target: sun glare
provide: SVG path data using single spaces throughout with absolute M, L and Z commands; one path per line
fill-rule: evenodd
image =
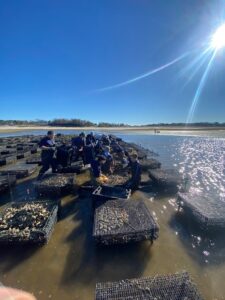
M 225 23 L 221 26 L 220 26 L 214 34 L 212 38 L 211 44 L 212 48 L 213 48 L 217 50 L 222 48 L 225 47 Z

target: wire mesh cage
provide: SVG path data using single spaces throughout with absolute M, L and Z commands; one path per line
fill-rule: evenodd
M 140 160 L 140 163 L 143 171 L 148 171 L 150 169 L 157 169 L 161 167 L 161 163 L 157 160 L 152 158 L 150 159 L 149 157 L 148 159 L 144 159 Z
M 129 300 L 133 299 L 140 300 L 203 300 L 203 299 L 194 283 L 190 278 L 187 272 L 178 273 L 169 275 L 158 275 L 154 277 L 149 277 L 137 279 L 131 279 L 123 280 L 116 282 L 97 283 L 96 286 L 95 300 Z
M 10 187 L 14 185 L 16 182 L 16 176 L 11 175 L 9 176 L 5 175 L 7 176 L 0 176 L 0 193 L 4 192 L 10 189 Z
M 125 171 L 122 175 L 122 171 L 120 174 L 115 174 L 115 173 L 108 176 L 107 175 L 108 179 L 108 180 L 107 184 L 113 186 L 119 186 L 124 185 L 127 181 L 128 183 L 128 181 L 130 177 L 128 173 L 126 172 Z
M 144 240 L 153 240 L 157 239 L 159 230 L 159 226 L 142 200 L 138 201 L 122 200 L 112 200 L 98 207 L 95 211 L 93 232 L 93 236 L 96 242 L 103 245 L 121 244 L 125 244 L 131 242 L 136 242 Z
M 15 163 L 17 159 L 16 156 L 8 155 L 3 155 L 5 156 L 0 156 L 0 166 L 2 166 L 10 164 Z
M 27 157 L 30 156 L 31 152 L 30 151 L 26 151 L 20 150 L 22 151 L 17 151 L 17 159 L 22 159 Z
M 179 192 L 177 199 L 178 206 L 186 210 L 190 211 L 196 220 L 206 227 L 212 227 L 216 226 L 224 228 L 225 226 L 225 202 L 220 199 L 215 199 L 215 197 L 209 194 L 205 194 L 202 192 L 189 191 L 188 193 L 183 193 Z
M 55 196 L 65 195 L 64 194 L 72 192 L 75 182 L 75 175 L 73 174 L 47 174 L 39 181 L 34 183 L 36 190 L 39 194 L 40 196 L 44 195 Z
M 32 164 L 27 164 L 24 162 L 17 162 L 16 164 L 5 166 L 0 169 L 0 175 L 16 175 L 17 178 L 21 178 L 30 176 L 31 175 L 37 170 L 37 166 Z
M 152 180 L 154 184 L 161 188 L 165 191 L 177 192 L 179 188 L 180 185 L 182 185 L 183 180 L 181 176 L 176 170 L 172 169 L 163 170 L 161 169 L 156 169 L 154 170 L 149 170 L 149 175 Z
M 41 165 L 41 158 L 40 154 L 35 154 L 37 155 L 32 155 L 27 158 L 26 161 L 27 164 L 34 164 Z
M 60 173 L 74 173 L 79 174 L 84 168 L 84 166 L 83 161 L 76 161 L 78 162 L 73 162 L 70 166 L 64 167 L 59 170 Z
M 30 202 L 13 202 L 9 204 L 5 205 L 0 215 L 0 244 L 7 244 L 12 243 L 16 244 L 27 243 L 44 243 L 48 242 L 50 238 L 57 220 L 57 216 L 58 206 L 52 203 L 44 201 L 35 201 Z

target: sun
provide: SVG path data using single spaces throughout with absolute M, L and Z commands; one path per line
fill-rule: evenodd
M 218 50 L 224 47 L 225 47 L 225 23 L 219 27 L 214 34 L 211 41 L 211 47 L 216 50 Z

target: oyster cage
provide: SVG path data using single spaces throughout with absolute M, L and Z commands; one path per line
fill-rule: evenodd
M 9 244 L 34 243 L 38 243 L 42 244 L 48 242 L 54 229 L 54 226 L 57 221 L 57 214 L 58 208 L 57 204 L 52 203 L 44 201 L 33 201 L 31 202 L 13 202 L 4 206 L 3 210 L 0 215 L 0 244 Z
M 26 163 L 29 164 L 36 164 L 41 165 L 42 161 L 41 162 L 41 157 L 38 153 L 38 155 L 34 155 L 30 156 L 26 159 Z
M 93 233 L 93 237 L 96 243 L 104 245 L 121 244 L 125 244 L 131 242 L 136 242 L 144 240 L 150 240 L 152 241 L 158 238 L 159 227 L 155 220 L 148 209 L 145 204 L 142 200 L 138 201 L 122 200 L 112 200 L 98 207 L 95 211 Z
M 179 273 L 168 275 L 158 275 L 153 277 L 149 277 L 137 279 L 131 279 L 123 280 L 116 282 L 97 283 L 96 285 L 95 300 L 129 300 L 133 299 L 140 300 L 203 300 L 203 299 L 198 291 L 196 286 L 190 278 L 188 272 Z
M 183 181 L 183 180 L 180 175 L 176 170 L 170 169 L 165 170 L 159 169 L 149 170 L 149 177 L 152 179 L 153 183 L 160 187 L 165 191 L 177 192 L 178 190 L 179 185 L 181 185 Z
M 39 181 L 34 183 L 36 190 L 39 194 L 40 195 L 46 195 L 59 196 L 68 193 L 72 192 L 75 182 L 75 175 L 73 174 L 47 174 Z
M 32 174 L 36 171 L 37 167 L 36 165 L 23 163 L 18 162 L 16 164 L 3 167 L 0 170 L 0 175 L 16 175 L 17 178 L 21 178 L 30 176 Z
M 75 162 L 70 165 L 70 166 L 64 167 L 58 171 L 61 173 L 74 173 L 78 174 L 84 169 L 84 165 L 82 161 L 77 161 L 79 162 Z
M 6 155 L 4 156 L 0 156 L 0 166 L 9 165 L 7 164 L 15 163 L 17 159 L 16 156 L 10 156 Z
M 194 192 L 190 192 L 186 193 L 179 192 L 177 200 L 178 205 L 186 210 L 188 209 L 196 220 L 197 221 L 206 227 L 210 227 L 212 226 L 225 228 L 225 202 L 220 199 L 215 199 L 215 197 L 201 193 Z
M 11 175 L 9 176 L 5 175 L 7 176 L 0 176 L 0 193 L 6 191 L 10 188 L 10 186 L 14 185 L 16 182 L 16 176 Z

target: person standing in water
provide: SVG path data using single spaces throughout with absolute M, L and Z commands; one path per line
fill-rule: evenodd
M 54 173 L 57 171 L 56 166 L 56 161 L 54 157 L 55 152 L 55 148 L 54 131 L 48 131 L 46 136 L 40 140 L 39 147 L 42 149 L 41 156 L 42 167 L 37 178 L 38 180 L 42 178 L 45 172 L 47 172 L 50 167 L 52 168 L 52 172 Z

